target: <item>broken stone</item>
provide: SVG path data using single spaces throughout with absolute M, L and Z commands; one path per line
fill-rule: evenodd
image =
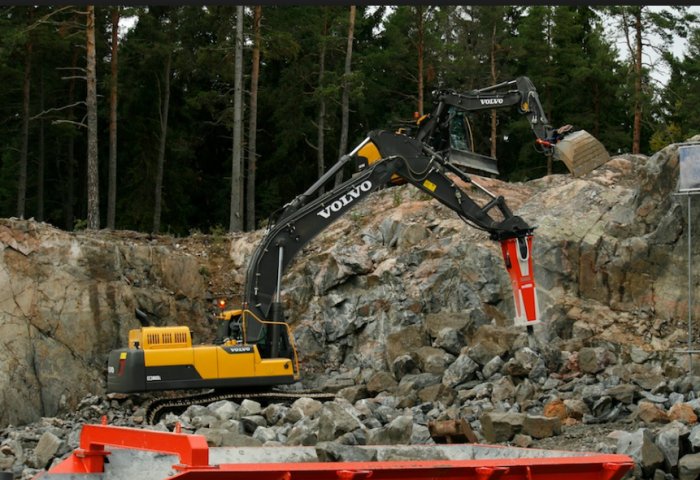
M 676 420 L 689 425 L 697 423 L 698 418 L 691 406 L 685 403 L 677 403 L 672 405 L 668 412 L 668 418 L 672 421 Z
M 540 439 L 555 436 L 561 434 L 561 421 L 559 418 L 542 416 L 527 415 L 524 420 L 522 426 L 522 433 L 526 434 L 533 438 Z
M 680 459 L 679 464 L 679 480 L 693 480 L 697 479 L 700 474 L 700 453 L 694 453 L 685 455 Z
M 647 424 L 660 423 L 667 423 L 669 420 L 668 414 L 658 405 L 647 401 L 640 401 L 638 404 L 637 417 Z
M 481 420 L 482 433 L 487 441 L 492 443 L 505 442 L 510 441 L 516 433 L 521 433 L 525 418 L 525 414 L 510 412 L 489 412 L 482 415 Z
M 626 433 L 619 438 L 617 446 L 617 452 L 621 454 L 629 455 L 638 463 L 642 470 L 646 475 L 650 475 L 656 468 L 660 468 L 663 464 L 664 460 L 664 456 L 662 452 L 655 444 L 653 434 L 647 429 L 642 428 L 632 433 Z

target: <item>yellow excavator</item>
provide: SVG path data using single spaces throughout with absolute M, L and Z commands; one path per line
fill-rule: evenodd
M 282 208 L 274 217 L 264 237 L 253 253 L 248 267 L 242 306 L 237 309 L 225 310 L 219 315 L 220 329 L 217 342 L 207 345 L 194 345 L 188 326 L 147 327 L 131 330 L 127 347 L 111 351 L 108 359 L 107 392 L 133 393 L 164 390 L 212 388 L 217 390 L 263 388 L 293 383 L 300 379 L 299 362 L 291 331 L 286 321 L 280 296 L 282 275 L 296 254 L 319 233 L 376 190 L 408 183 L 436 199 L 473 227 L 488 232 L 491 239 L 500 242 L 506 268 L 511 278 L 516 322 L 529 326 L 540 321 L 531 255 L 533 227 L 511 212 L 502 196 L 496 196 L 473 180 L 461 167 L 470 159 L 472 168 L 484 159 L 464 145 L 468 127 L 457 113 L 472 110 L 516 105 L 529 119 L 543 153 L 556 155 L 557 145 L 571 133 L 569 128 L 555 130 L 548 125 L 534 87 L 525 76 L 514 81 L 466 93 L 448 91 L 438 92 L 432 113 L 419 119 L 411 131 L 375 130 L 303 193 Z M 322 187 L 350 162 L 356 162 L 358 173 L 339 186 L 321 195 Z M 478 201 L 455 183 L 455 177 L 474 187 L 482 201 Z

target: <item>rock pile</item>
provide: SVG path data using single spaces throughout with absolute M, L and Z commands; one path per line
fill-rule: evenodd
M 552 352 L 524 334 L 509 336 L 513 341 L 489 359 L 482 348 L 463 347 L 442 371 L 424 372 L 403 368 L 390 373 L 364 375 L 358 368 L 328 378 L 328 388 L 337 389 L 337 399 L 324 403 L 304 397 L 291 404 L 262 404 L 248 399 L 238 403 L 227 401 L 192 406 L 180 415 L 168 414 L 155 426 L 142 425 L 145 409 L 137 396 L 108 398 L 97 396 L 85 397 L 74 414 L 57 418 L 47 418 L 21 428 L 7 427 L 0 436 L 0 470 L 14 471 L 16 477 L 26 479 L 60 459 L 77 447 L 80 426 L 106 416 L 111 424 L 173 430 L 178 422 L 184 432 L 202 434 L 211 446 L 316 446 L 320 457 L 337 460 L 359 460 L 364 451 L 349 447 L 360 445 L 432 444 L 429 422 L 461 418 L 469 422 L 480 443 L 538 447 L 551 438 L 558 449 L 595 450 L 628 454 L 636 460 L 636 478 L 670 474 L 680 478 L 694 478 L 700 470 L 700 425 L 696 424 L 700 408 L 700 377 L 686 375 L 669 359 L 617 350 L 609 346 L 586 347 L 577 352 Z M 574 426 L 594 426 L 611 422 L 622 428 L 607 436 L 588 435 L 587 442 L 566 435 Z M 488 331 L 496 338 L 506 337 L 507 330 L 483 325 L 476 332 Z

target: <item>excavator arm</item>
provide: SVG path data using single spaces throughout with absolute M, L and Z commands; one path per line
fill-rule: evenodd
M 506 265 L 516 288 L 516 316 L 535 323 L 538 317 L 530 253 L 533 228 L 518 216 L 513 215 L 502 196 L 495 196 L 474 182 L 465 174 L 447 162 L 442 155 L 417 139 L 396 133 L 378 130 L 371 132 L 367 138 L 304 193 L 286 205 L 252 255 L 247 272 L 244 307 L 260 318 L 282 323 L 284 319 L 280 295 L 282 275 L 293 259 L 309 241 L 377 189 L 407 182 L 428 194 L 452 210 L 466 222 L 489 233 L 491 238 L 501 242 Z M 252 319 L 246 322 L 246 342 L 259 344 L 264 353 L 272 356 L 283 355 L 290 348 L 280 328 L 263 324 Z M 333 190 L 313 198 L 324 183 L 352 159 L 361 167 L 359 173 Z M 477 187 L 491 199 L 481 206 L 449 177 L 448 172 Z
M 498 174 L 496 159 L 474 152 L 471 142 L 466 152 L 463 148 L 452 148 L 453 118 L 457 111 L 468 112 L 517 107 L 519 112 L 525 115 L 536 138 L 535 142 L 543 154 L 563 161 L 572 173 L 578 175 L 608 160 L 609 156 L 603 145 L 594 137 L 583 130 L 575 131 L 570 124 L 555 129 L 550 125 L 539 98 L 536 88 L 528 77 L 522 76 L 515 79 L 484 88 L 463 92 L 452 90 L 442 90 L 434 92 L 435 106 L 432 112 L 419 119 L 415 137 L 422 142 L 429 144 L 435 149 L 453 155 L 451 162 L 476 170 L 480 170 L 492 174 Z

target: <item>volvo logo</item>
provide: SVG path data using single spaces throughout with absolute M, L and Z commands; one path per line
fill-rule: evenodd
M 484 99 L 480 99 L 480 103 L 483 105 L 496 105 L 503 104 L 504 100 L 501 98 L 488 98 Z
M 355 200 L 360 197 L 361 193 L 370 191 L 372 187 L 371 181 L 365 179 L 365 181 L 356 186 L 352 187 L 349 191 L 316 213 L 323 218 L 329 218 L 332 212 L 337 212 L 354 201 Z

